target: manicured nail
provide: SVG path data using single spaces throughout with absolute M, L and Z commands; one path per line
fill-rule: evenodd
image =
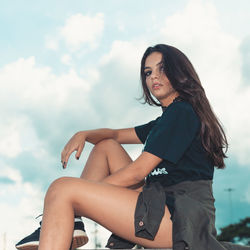
M 76 157 L 77 160 L 79 160 L 79 157 Z
M 66 165 L 66 162 L 63 162 L 62 166 L 63 168 L 64 169 Z

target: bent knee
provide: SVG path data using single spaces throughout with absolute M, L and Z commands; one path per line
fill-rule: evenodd
M 75 178 L 69 177 L 61 177 L 52 182 L 47 191 L 45 199 L 52 199 L 58 198 L 62 196 L 66 196 L 68 192 L 67 191 L 69 190 L 70 182 Z
M 54 190 L 52 189 L 57 189 L 57 188 L 65 185 L 72 179 L 74 178 L 71 177 L 61 177 L 53 181 L 50 185 L 49 190 L 51 189 Z
M 112 139 L 105 139 L 99 142 L 95 145 L 95 148 L 100 149 L 105 151 L 108 150 L 112 149 L 114 147 L 120 146 L 120 145 L 116 140 Z

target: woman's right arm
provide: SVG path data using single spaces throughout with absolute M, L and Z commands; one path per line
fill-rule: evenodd
M 85 133 L 86 137 L 85 135 L 86 141 L 87 141 L 93 144 L 96 144 L 101 141 L 105 139 L 112 139 L 117 141 L 118 143 L 123 144 L 140 144 L 141 142 L 137 136 L 134 128 L 118 129 L 114 129 L 102 128 L 100 129 L 84 131 L 79 132 L 81 133 Z
M 80 156 L 84 147 L 86 141 L 95 144 L 105 139 L 112 139 L 117 141 L 118 143 L 123 144 L 140 144 L 141 142 L 139 138 L 137 136 L 134 128 L 118 129 L 100 128 L 102 129 L 89 130 L 77 132 L 69 141 L 65 146 L 61 154 L 61 161 L 63 165 L 63 168 L 65 168 L 67 164 L 69 158 L 71 154 L 75 151 L 77 151 L 76 155 L 75 156 L 78 160 Z

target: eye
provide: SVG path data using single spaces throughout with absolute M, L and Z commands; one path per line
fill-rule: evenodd
M 151 72 L 152 71 L 147 71 L 145 73 L 144 71 L 144 75 L 147 77 L 150 76 Z

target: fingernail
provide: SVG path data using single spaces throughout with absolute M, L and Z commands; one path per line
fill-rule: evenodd
M 63 162 L 62 167 L 65 168 L 66 162 Z
M 75 157 L 77 158 L 78 161 L 79 159 L 79 157 Z

